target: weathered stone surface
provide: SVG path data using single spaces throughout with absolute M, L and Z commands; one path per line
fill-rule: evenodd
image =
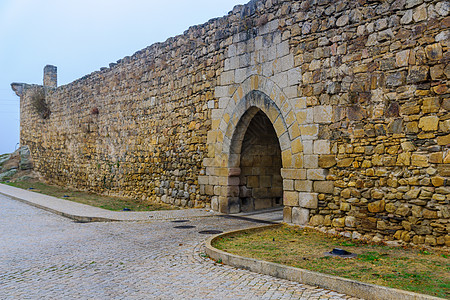
M 334 218 L 332 221 L 333 228 L 334 227 L 344 227 L 345 225 L 345 218 Z
M 347 216 L 345 219 L 345 226 L 348 227 L 356 227 L 356 218 L 352 216 Z
M 443 186 L 445 181 L 445 178 L 444 178 L 440 176 L 436 176 L 431 178 L 432 185 L 436 187 Z
M 369 212 L 376 213 L 384 211 L 385 205 L 385 201 L 383 200 L 378 200 L 380 201 L 375 201 L 368 204 L 368 208 Z
M 323 224 L 324 222 L 324 216 L 322 215 L 316 215 L 312 216 L 309 222 L 309 225 L 314 226 L 318 226 Z
M 398 67 L 404 67 L 408 66 L 409 62 L 410 52 L 410 50 L 403 50 L 405 51 L 398 52 L 396 55 L 396 63 Z
M 424 167 L 428 167 L 429 165 L 427 156 L 418 154 L 413 154 L 415 155 L 412 155 L 411 163 L 413 166 Z
M 31 102 L 33 88 L 29 85 L 12 85 L 21 98 L 21 144 L 29 146 L 37 170 L 50 181 L 99 193 L 114 194 L 150 202 L 163 202 L 192 207 L 206 207 L 225 212 L 270 206 L 284 197 L 284 220 L 305 225 L 312 213 L 312 223 L 325 226 L 346 226 L 381 240 L 392 240 L 394 233 L 399 240 L 425 243 L 425 235 L 429 244 L 443 244 L 446 240 L 441 226 L 449 221 L 442 211 L 433 205 L 449 202 L 446 179 L 450 176 L 448 147 L 450 140 L 448 81 L 450 77 L 448 1 L 399 0 L 395 1 L 355 1 L 348 5 L 330 1 L 270 1 L 265 4 L 263 17 L 253 2 L 233 10 L 229 15 L 189 29 L 183 34 L 147 48 L 65 86 L 52 88 L 45 96 L 52 113 L 45 119 L 33 109 Z M 317 200 L 301 202 L 299 193 L 319 193 Z M 409 226 L 400 227 L 398 218 L 411 218 Z M 420 226 L 420 237 L 412 226 Z M 350 217 L 357 217 L 356 229 Z
M 411 163 L 411 153 L 409 152 L 405 152 L 407 153 L 401 153 L 398 155 L 396 164 L 398 165 L 409 166 Z
M 336 165 L 337 164 L 336 157 L 333 155 L 320 155 L 318 159 L 318 166 L 321 168 L 330 168 Z
M 309 219 L 309 209 L 301 208 L 297 207 L 293 207 L 292 210 L 292 223 L 294 224 L 305 225 L 308 223 Z
M 450 144 L 450 134 L 447 134 L 449 135 L 441 136 L 437 137 L 437 141 L 438 145 L 440 145 L 445 146 Z
M 318 202 L 317 193 L 310 193 L 300 192 L 299 195 L 299 206 L 305 208 L 311 208 L 309 209 L 317 208 Z
M 299 194 L 298 192 L 290 191 L 285 191 L 284 193 L 283 204 L 286 206 L 298 206 L 299 204 Z
M 322 193 L 329 194 L 333 193 L 334 187 L 334 183 L 331 181 L 315 181 L 314 184 L 314 191 L 318 193 Z
M 399 206 L 397 210 L 396 209 L 395 214 L 402 216 L 407 216 L 410 211 L 410 209 L 408 205 L 403 205 Z
M 420 128 L 425 131 L 435 131 L 438 129 L 439 119 L 437 116 L 429 116 L 425 117 L 422 117 L 419 122 L 419 128 Z
M 409 72 L 407 78 L 407 82 L 410 83 L 418 83 L 423 82 L 427 80 L 429 76 L 429 67 L 427 66 L 412 66 L 409 68 Z
M 427 56 L 428 59 L 433 60 L 437 60 L 441 59 L 443 54 L 441 45 L 438 43 L 430 45 L 429 45 L 425 47 L 425 52 Z

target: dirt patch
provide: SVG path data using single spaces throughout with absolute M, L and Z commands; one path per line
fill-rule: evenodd
M 338 236 L 330 236 L 312 229 L 303 229 L 293 226 L 284 226 L 260 231 L 251 231 L 223 237 L 216 240 L 213 246 L 233 254 L 287 265 L 374 284 L 416 292 L 446 298 L 450 298 L 450 257 L 448 252 L 444 251 L 399 247 L 395 248 L 384 245 L 368 244 L 364 242 L 351 240 Z M 355 258 L 345 258 L 326 256 L 324 252 L 328 252 L 335 248 L 343 249 L 359 255 Z

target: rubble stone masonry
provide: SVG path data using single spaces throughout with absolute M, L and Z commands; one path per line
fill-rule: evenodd
M 21 98 L 21 145 L 29 145 L 37 171 L 53 182 L 105 194 L 118 195 L 149 201 L 161 201 L 182 206 L 205 206 L 226 213 L 283 205 L 285 222 L 328 228 L 348 236 L 436 246 L 450 246 L 450 112 L 450 2 L 437 0 L 361 0 L 355 1 L 305 0 L 301 1 L 257 0 L 235 8 L 228 15 L 188 29 L 185 33 L 149 47 L 67 85 L 56 87 L 56 68 L 46 67 L 45 86 L 12 83 L 13 88 Z M 44 90 L 50 116 L 38 112 L 35 104 L 38 89 Z

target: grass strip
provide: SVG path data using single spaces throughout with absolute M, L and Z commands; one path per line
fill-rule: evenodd
M 232 235 L 228 235 L 215 240 L 213 246 L 219 249 L 233 254 L 310 270 L 360 281 L 445 298 L 450 298 L 450 257 L 448 252 L 419 249 L 408 247 L 389 247 L 385 245 L 370 244 L 337 236 L 331 236 L 312 229 L 286 225 L 280 227 L 257 231 L 246 231 Z M 358 254 L 357 258 L 343 258 L 326 256 L 323 254 L 335 248 L 340 248 Z
M 51 196 L 97 207 L 113 211 L 121 211 L 125 210 L 136 211 L 147 211 L 170 210 L 175 210 L 180 208 L 162 203 L 153 203 L 132 199 L 100 195 L 88 192 L 75 190 L 54 185 L 51 185 L 34 180 L 22 180 L 24 181 L 6 182 L 2 183 L 19 188 L 29 190 Z

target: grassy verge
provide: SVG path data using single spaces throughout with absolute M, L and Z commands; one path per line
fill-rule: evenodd
M 450 257 L 447 253 L 408 248 L 397 248 L 380 245 L 375 245 L 324 234 L 311 229 L 305 229 L 289 226 L 284 226 L 260 231 L 250 231 L 220 238 L 214 242 L 214 246 L 224 251 L 242 256 L 283 264 L 369 283 L 421 293 L 450 299 Z M 359 255 L 356 259 L 323 256 L 325 252 L 330 252 L 334 248 L 341 248 Z
M 47 184 L 34 180 L 23 180 L 25 181 L 7 182 L 6 184 L 16 187 L 33 191 L 63 199 L 85 204 L 110 210 L 115 211 L 129 210 L 134 211 L 145 211 L 168 210 L 179 209 L 173 206 L 162 203 L 153 203 L 125 198 L 105 196 L 92 193 L 65 188 Z

